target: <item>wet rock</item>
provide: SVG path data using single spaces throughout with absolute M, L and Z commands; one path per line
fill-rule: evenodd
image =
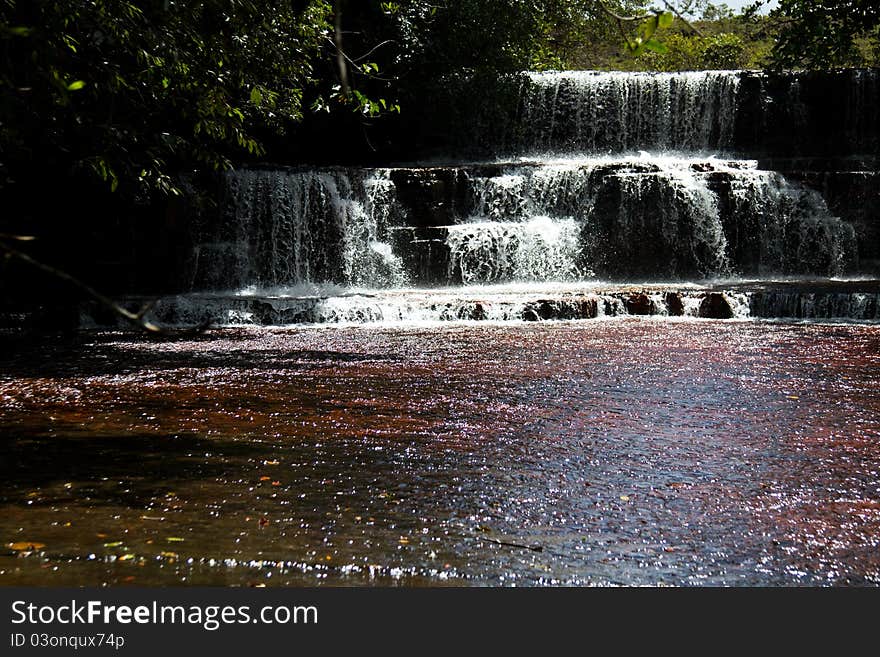
M 448 321 L 462 318 L 459 313 L 460 309 L 458 306 L 452 303 L 447 303 L 432 305 L 431 309 L 439 314 L 441 321 Z
M 868 291 L 855 293 L 824 290 L 814 292 L 788 288 L 754 292 L 750 297 L 750 312 L 754 317 L 775 318 L 819 319 L 845 319 L 863 321 L 877 321 L 880 317 L 880 294 Z
M 474 303 L 466 303 L 459 307 L 456 313 L 458 319 L 482 321 L 487 319 L 488 315 L 482 302 L 476 302 Z
M 608 317 L 618 316 L 619 312 L 619 307 L 618 303 L 615 303 L 615 299 L 611 298 L 602 298 L 603 308 L 603 314 Z
M 596 299 L 586 299 L 579 302 L 579 318 L 584 319 L 595 319 L 598 315 L 598 303 Z
M 345 321 L 352 321 L 360 323 L 366 323 L 380 321 L 384 318 L 382 314 L 378 309 L 368 307 L 357 308 L 351 313 L 344 317 Z
M 77 304 L 61 299 L 53 299 L 51 303 L 36 304 L 26 313 L 21 315 L 25 319 L 24 326 L 28 331 L 40 334 L 49 333 L 74 333 L 80 325 L 80 313 Z M 92 304 L 93 311 L 92 316 L 100 318 L 105 325 L 111 325 L 118 324 L 118 319 L 112 312 L 98 304 Z
M 630 315 L 651 315 L 656 313 L 656 309 L 652 300 L 645 293 L 634 293 L 624 300 L 627 311 Z
M 676 292 L 667 292 L 664 297 L 664 301 L 667 311 L 670 316 L 682 316 L 684 313 L 684 304 L 680 293 Z
M 456 168 L 414 168 L 412 169 L 395 169 L 391 171 L 391 178 L 394 183 L 397 196 L 400 202 L 408 211 L 402 215 L 412 227 L 433 227 L 447 225 L 454 222 L 453 202 L 461 173 Z
M 540 318 L 544 320 L 559 319 L 559 304 L 556 302 L 546 301 L 540 301 L 538 305 L 537 312 Z
M 524 321 L 539 321 L 540 318 L 534 307 L 526 306 L 523 310 L 520 318 Z
M 544 320 L 559 319 L 559 311 L 557 303 L 545 300 L 527 304 L 523 309 L 521 316 L 524 321 L 537 321 Z
M 591 319 L 597 317 L 597 305 L 595 300 L 574 297 L 557 302 L 557 310 L 556 319 L 564 320 Z
M 587 299 L 580 297 L 573 297 L 556 300 L 542 300 L 527 304 L 521 312 L 522 319 L 526 321 L 591 319 L 598 316 L 598 304 L 596 299 Z
M 699 309 L 699 315 L 701 318 L 724 319 L 729 319 L 734 316 L 734 312 L 728 300 L 724 294 L 720 293 L 708 293 L 701 303 Z

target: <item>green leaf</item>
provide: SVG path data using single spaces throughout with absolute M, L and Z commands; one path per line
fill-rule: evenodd
M 86 82 L 81 80 L 77 80 L 67 85 L 67 91 L 76 91 L 81 89 L 86 86 Z
M 674 14 L 668 11 L 659 15 L 658 20 L 659 27 L 664 29 L 669 27 L 673 24 L 674 20 Z
M 630 54 L 637 56 L 641 54 L 644 50 L 644 41 L 641 37 L 637 37 L 632 41 L 627 41 L 626 47 Z
M 667 46 L 663 43 L 652 39 L 644 43 L 644 47 L 655 52 L 659 54 L 667 54 L 669 50 Z
M 33 29 L 28 27 L 18 26 L 16 27 L 2 26 L 2 32 L 3 32 L 11 36 L 16 36 L 23 37 L 28 36 L 32 33 Z
M 262 102 L 262 94 L 258 87 L 253 87 L 250 93 L 250 99 L 253 104 L 257 106 L 260 106 Z
M 659 20 L 658 16 L 653 16 L 642 23 L 638 28 L 638 32 L 642 39 L 646 41 L 651 38 L 656 31 L 659 25 Z

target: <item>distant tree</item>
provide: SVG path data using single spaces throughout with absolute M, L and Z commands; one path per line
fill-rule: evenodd
M 717 3 L 707 2 L 703 8 L 701 18 L 703 20 L 714 21 L 731 18 L 736 14 L 726 3 Z
M 744 41 L 738 34 L 720 33 L 706 36 L 694 35 L 672 34 L 664 40 L 667 50 L 662 53 L 648 53 L 640 63 L 644 68 L 661 71 L 707 70 L 729 70 L 742 68 L 746 63 L 748 53 Z
M 781 26 L 777 42 L 771 55 L 774 67 L 817 69 L 865 64 L 867 59 L 859 47 L 859 40 L 868 41 L 876 54 L 880 41 L 880 4 L 875 0 L 780 0 L 778 8 L 771 15 Z

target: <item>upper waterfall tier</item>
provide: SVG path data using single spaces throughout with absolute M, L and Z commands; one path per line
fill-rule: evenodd
M 876 69 L 823 72 L 768 73 L 753 71 L 707 71 L 664 73 L 561 71 L 523 74 L 495 80 L 449 80 L 447 94 L 432 99 L 431 105 L 415 109 L 409 145 L 413 162 L 432 156 L 452 162 L 462 158 L 512 157 L 554 154 L 629 154 L 638 152 L 719 153 L 763 159 L 767 167 L 779 170 L 805 169 L 848 170 L 876 167 L 880 151 L 880 75 Z
M 524 152 L 607 152 L 622 153 L 638 150 L 714 151 L 731 149 L 735 133 L 740 72 L 710 71 L 656 74 L 642 73 L 571 71 L 565 72 L 531 73 L 523 90 L 517 150 Z

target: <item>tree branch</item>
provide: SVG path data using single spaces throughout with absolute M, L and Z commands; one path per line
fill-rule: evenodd
M 381 42 L 375 46 L 362 56 L 358 57 L 353 60 L 349 60 L 354 63 L 359 62 L 366 58 L 374 52 L 380 48 L 386 45 L 391 44 L 396 42 L 390 39 Z
M 638 15 L 629 16 L 618 14 L 609 6 L 605 0 L 599 0 L 600 8 L 609 16 L 615 19 L 618 23 L 629 22 L 634 22 L 643 20 L 651 16 L 652 14 L 646 12 L 646 13 Z
M 678 18 L 691 30 L 700 37 L 704 37 L 703 33 L 686 18 L 682 15 L 681 11 L 675 7 L 672 3 L 667 0 L 663 0 L 664 6 Z
M 344 95 L 347 97 L 350 89 L 347 64 L 346 63 L 347 56 L 344 52 L 343 47 L 342 15 L 340 3 L 337 1 L 334 6 L 334 43 L 337 55 L 337 64 L 341 87 Z
M 0 241 L 0 249 L 7 259 L 12 258 L 50 275 L 69 284 L 111 311 L 117 316 L 123 319 L 136 328 L 154 336 L 169 337 L 183 337 L 201 334 L 210 327 L 210 321 L 205 321 L 201 325 L 179 329 L 166 329 L 144 318 L 155 304 L 155 300 L 146 304 L 136 313 L 129 311 L 87 284 L 64 271 L 39 261 L 27 254 L 4 243 L 1 239 L 15 239 L 19 241 L 32 240 L 33 238 L 27 237 L 2 235 Z
M 624 28 L 624 23 L 629 23 L 642 21 L 649 18 L 655 14 L 650 13 L 646 13 L 630 16 L 618 14 L 607 4 L 606 0 L 598 0 L 598 3 L 603 12 L 616 21 L 618 29 L 625 40 L 627 44 L 631 44 L 629 37 Z M 688 27 L 691 31 L 700 36 L 704 36 L 701 31 L 688 20 L 676 6 L 667 0 L 662 0 L 664 6 Z

